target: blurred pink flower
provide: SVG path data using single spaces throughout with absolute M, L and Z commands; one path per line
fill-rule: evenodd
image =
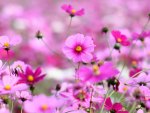
M 25 72 L 25 70 L 28 65 L 23 62 L 24 61 L 15 61 L 10 67 L 11 70 L 13 74 L 18 76 L 18 73 Z M 8 68 L 8 70 L 9 70 L 9 69 Z
M 32 97 L 31 93 L 28 91 L 17 91 L 16 94 L 17 99 L 18 97 L 19 102 L 23 102 L 27 100 L 30 100 Z
M 7 36 L 0 36 L 0 47 L 6 50 L 8 50 L 12 47 L 20 43 L 21 41 L 21 39 L 19 37 L 11 38 Z
M 83 8 L 79 10 L 78 11 L 74 9 L 71 5 L 68 5 L 64 4 L 64 6 L 63 4 L 61 8 L 66 11 L 66 12 L 70 14 L 71 17 L 78 16 L 82 16 L 84 13 L 84 9 Z
M 99 82 L 103 80 L 109 79 L 109 78 L 113 77 L 119 73 L 119 72 L 114 66 L 111 62 L 108 62 L 99 67 L 98 65 L 94 65 L 93 68 L 83 67 L 79 69 L 78 73 L 79 77 L 81 80 L 81 81 L 94 83 Z
M 76 34 L 74 35 L 73 35 L 67 38 L 66 43 L 65 41 L 65 45 L 63 49 L 64 54 L 70 59 L 74 61 L 75 62 L 90 62 L 93 57 L 91 53 L 95 50 L 94 49 L 95 46 L 91 37 L 89 36 L 85 36 L 81 34 Z
M 143 33 L 133 33 L 132 37 L 133 35 L 133 40 L 135 40 L 140 39 L 138 40 L 144 41 L 146 39 L 144 38 L 150 37 L 150 31 L 146 32 L 146 31 L 141 32 Z
M 113 31 L 111 32 L 114 37 L 116 41 L 116 43 L 119 43 L 124 46 L 129 46 L 130 44 L 130 42 L 128 41 L 126 36 L 120 33 L 122 32 L 119 31 Z
M 143 113 L 145 112 L 141 109 L 140 109 L 136 112 L 139 113 Z
M 0 109 L 0 113 L 10 113 L 10 111 L 5 107 L 1 107 Z
M 57 107 L 58 108 L 59 108 L 61 103 L 57 98 L 45 96 L 45 95 L 42 94 L 34 97 L 33 97 L 32 101 L 26 101 L 24 104 L 24 108 L 27 113 L 55 113 Z
M 25 90 L 29 87 L 25 84 L 23 83 L 18 83 L 18 77 L 14 76 L 5 75 L 5 77 L 4 75 L 0 83 L 0 94 L 11 94 L 17 92 L 15 91 L 20 91 Z
M 122 111 L 123 107 L 121 103 L 114 103 L 114 105 L 111 101 L 110 97 L 108 97 L 105 102 L 105 109 L 109 111 L 111 112 L 109 113 L 130 113 L 127 111 L 123 111 L 123 109 Z
M 41 68 L 37 68 L 34 73 L 33 71 L 32 71 L 30 67 L 27 67 L 25 72 L 23 73 L 19 73 L 20 80 L 18 81 L 21 83 L 27 83 L 28 85 L 32 85 L 40 81 L 41 79 L 42 81 L 45 76 L 45 74 L 42 74 L 41 76 Z
M 129 73 L 129 76 L 134 78 L 140 75 L 139 71 L 140 72 L 143 70 L 140 68 L 134 68 L 136 69 L 131 69 Z

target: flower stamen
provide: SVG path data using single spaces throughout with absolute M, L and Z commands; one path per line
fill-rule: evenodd
M 99 66 L 98 65 L 94 65 L 93 68 L 93 72 L 94 70 L 95 75 L 99 75 L 100 73 Z
M 10 46 L 11 45 L 7 42 L 5 42 L 3 46 L 6 48 L 9 48 Z
M 11 86 L 9 85 L 5 85 L 4 89 L 6 90 L 10 90 L 11 88 Z
M 48 109 L 48 105 L 47 104 L 43 104 L 41 107 L 42 110 L 45 111 Z
M 74 10 L 73 8 L 71 11 L 72 14 L 75 14 L 76 12 L 75 8 Z
M 34 81 L 34 77 L 31 75 L 30 74 L 27 78 L 27 79 L 29 82 L 33 82 Z
M 81 46 L 78 46 L 75 48 L 76 52 L 81 52 L 83 50 Z
M 121 38 L 117 38 L 117 42 L 120 43 L 122 42 L 122 39 Z

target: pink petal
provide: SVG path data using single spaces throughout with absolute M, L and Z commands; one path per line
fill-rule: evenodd
M 84 15 L 84 9 L 82 9 L 78 11 L 77 10 L 76 15 L 80 16 Z
M 105 109 L 109 111 L 110 110 L 111 110 L 113 105 L 112 104 L 110 97 L 108 97 L 105 102 Z
M 117 111 L 121 110 L 122 109 L 122 105 L 119 103 L 115 103 L 112 108 L 113 109 Z
M 91 61 L 93 57 L 92 54 L 88 53 L 83 53 L 81 56 L 82 61 L 86 63 L 90 62 Z
M 41 67 L 37 68 L 34 74 L 36 76 L 40 75 L 41 73 L 41 68 L 39 68 Z

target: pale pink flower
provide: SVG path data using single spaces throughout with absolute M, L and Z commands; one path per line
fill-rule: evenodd
M 82 34 L 74 34 L 76 35 L 69 36 L 66 40 L 65 45 L 63 49 L 64 54 L 70 59 L 74 61 L 75 62 L 86 62 L 86 63 L 91 61 L 93 57 L 92 53 L 94 50 L 95 45 L 94 44 L 92 38 L 89 36 L 85 36 Z

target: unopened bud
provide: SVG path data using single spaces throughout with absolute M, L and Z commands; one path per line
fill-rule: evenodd
M 36 38 L 41 39 L 43 38 L 43 34 L 39 31 L 37 31 L 36 36 Z
M 107 33 L 108 32 L 108 28 L 107 27 L 103 27 L 102 30 L 103 33 Z

